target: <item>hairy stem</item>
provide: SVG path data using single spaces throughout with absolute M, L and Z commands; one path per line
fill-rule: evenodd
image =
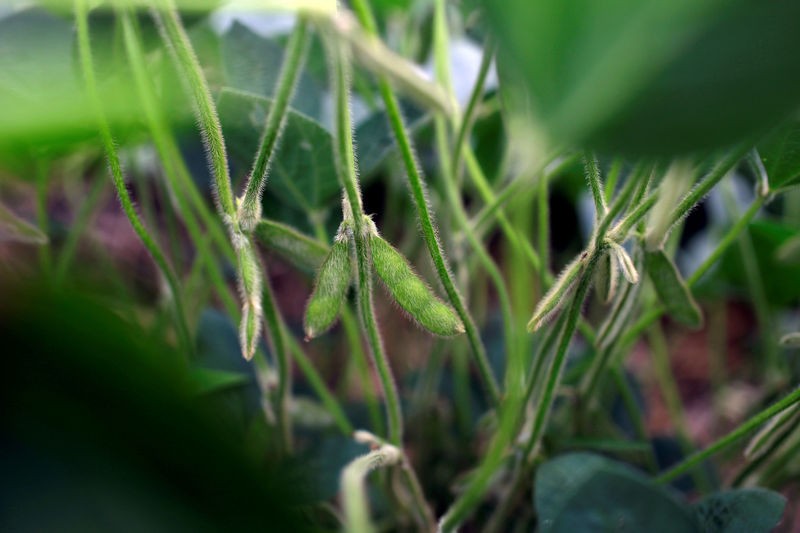
M 384 349 L 375 318 L 373 303 L 371 269 L 371 253 L 369 245 L 368 230 L 365 223 L 361 196 L 356 171 L 349 94 L 349 62 L 343 46 L 337 41 L 331 38 L 328 42 L 332 68 L 335 104 L 335 155 L 337 166 L 337 173 L 352 214 L 352 225 L 354 236 L 358 276 L 358 303 L 361 318 L 384 391 L 387 411 L 389 441 L 396 446 L 401 445 L 403 433 L 401 406 L 395 382 Z
M 491 368 L 485 348 L 482 343 L 477 327 L 464 302 L 455 284 L 434 225 L 421 170 L 416 160 L 409 136 L 400 111 L 399 104 L 387 79 L 381 77 L 378 82 L 380 93 L 384 102 L 387 114 L 405 166 L 411 192 L 420 222 L 425 242 L 441 282 L 452 304 L 462 321 L 488 395 L 494 405 L 500 402 L 500 390 Z M 365 0 L 354 0 L 352 4 L 360 23 L 369 35 L 377 37 L 377 27 L 368 4 Z
M 261 218 L 261 199 L 267 180 L 269 165 L 276 148 L 286 121 L 288 108 L 293 96 L 302 67 L 306 50 L 308 46 L 308 23 L 305 17 L 300 15 L 286 48 L 285 58 L 279 76 L 272 104 L 269 110 L 259 147 L 239 208 L 239 220 L 244 230 L 251 230 Z

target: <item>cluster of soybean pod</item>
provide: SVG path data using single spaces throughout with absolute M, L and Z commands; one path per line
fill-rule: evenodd
M 520 429 L 522 414 L 538 386 L 537 409 L 511 484 L 513 491 L 531 463 L 546 423 L 565 364 L 567 348 L 580 319 L 581 306 L 592 284 L 600 300 L 611 306 L 607 319 L 598 329 L 594 341 L 600 351 L 580 386 L 584 394 L 595 386 L 602 367 L 611 356 L 630 317 L 642 269 L 649 275 L 662 306 L 642 320 L 645 325 L 665 312 L 681 323 L 697 327 L 703 317 L 688 288 L 722 252 L 718 252 L 686 283 L 663 247 L 670 232 L 694 205 L 747 154 L 747 147 L 736 148 L 719 160 L 698 185 L 679 198 L 657 193 L 669 189 L 685 192 L 686 176 L 695 170 L 679 160 L 666 167 L 642 163 L 633 168 L 616 196 L 603 191 L 598 163 L 591 153 L 584 154 L 584 165 L 595 208 L 594 232 L 585 250 L 568 265 L 539 302 L 527 327 L 532 333 L 563 310 L 542 344 L 541 352 L 554 351 L 553 357 L 538 356 L 528 376 L 510 355 L 505 390 L 501 395 L 475 326 L 453 280 L 432 221 L 422 174 L 402 119 L 392 84 L 399 85 L 434 106 L 447 107 L 452 103 L 439 92 L 440 84 L 427 84 L 400 58 L 392 57 L 378 39 L 376 23 L 366 0 L 352 0 L 357 23 L 348 15 L 300 15 L 289 41 L 258 151 L 243 194 L 237 198 L 232 191 L 225 142 L 213 98 L 173 0 L 151 0 L 150 9 L 193 103 L 215 185 L 216 203 L 236 255 L 242 306 L 240 339 L 243 356 L 249 360 L 256 354 L 265 323 L 279 375 L 274 408 L 287 451 L 292 451 L 288 415 L 290 371 L 281 318 L 274 303 L 265 268 L 256 252 L 255 239 L 306 270 L 316 271 L 316 280 L 303 317 L 307 341 L 328 331 L 339 316 L 353 284 L 363 331 L 381 382 L 389 422 L 386 439 L 358 430 L 353 437 L 373 450 L 352 462 L 342 473 L 342 498 L 345 526 L 354 531 L 372 530 L 363 484 L 367 472 L 381 466 L 398 466 L 415 523 L 424 531 L 437 527 L 415 474 L 402 450 L 403 426 L 399 398 L 375 320 L 372 297 L 373 272 L 408 316 L 432 334 L 445 337 L 466 333 L 489 396 L 495 406 L 497 431 L 466 487 L 439 523 L 440 530 L 453 531 L 471 514 L 487 491 Z M 343 194 L 341 223 L 331 248 L 284 225 L 262 218 L 262 199 L 272 157 L 276 151 L 307 50 L 312 21 L 322 35 L 328 55 L 334 101 L 334 159 Z M 426 245 L 450 304 L 444 302 L 412 268 L 408 260 L 381 236 L 372 219 L 363 210 L 354 151 L 350 103 L 350 68 L 353 54 L 377 72 L 379 87 L 406 171 Z M 75 0 L 81 64 L 114 180 L 127 215 L 175 293 L 177 280 L 136 214 L 125 188 L 119 157 L 99 100 L 88 33 L 88 0 Z M 130 6 L 118 5 L 132 63 L 143 64 Z M 458 173 L 468 119 L 460 123 L 450 173 Z M 741 434 L 794 398 L 786 398 L 741 427 Z M 481 259 L 488 257 L 467 223 L 462 229 Z M 444 1 L 437 0 L 435 26 L 444 33 Z M 749 216 L 768 199 L 769 185 L 761 188 Z M 666 476 L 688 469 L 703 458 L 697 455 Z M 495 279 L 501 303 L 508 299 L 502 282 Z M 741 436 L 737 433 L 707 452 L 713 452 Z M 465 220 L 462 206 L 455 199 L 452 209 Z M 437 117 L 437 135 L 448 126 Z M 143 67 L 137 73 L 137 83 L 143 83 Z M 488 273 L 494 273 L 490 258 L 486 264 Z M 436 81 L 447 86 L 445 76 Z M 512 238 L 514 229 L 504 228 Z M 651 187 L 660 176 L 660 186 Z M 486 203 L 499 205 L 492 197 Z M 531 250 L 532 262 L 539 261 Z

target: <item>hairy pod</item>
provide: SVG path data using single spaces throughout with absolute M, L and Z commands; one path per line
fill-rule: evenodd
M 373 233 L 370 238 L 373 264 L 379 277 L 397 303 L 420 325 L 432 333 L 441 336 L 453 336 L 464 332 L 463 324 L 453 309 L 438 298 L 431 289 L 415 272 L 404 256 L 381 237 Z
M 262 307 L 262 286 L 261 271 L 257 257 L 250 241 L 244 239 L 236 251 L 239 264 L 239 287 L 243 302 L 240 329 L 240 342 L 244 359 L 251 360 L 256 351 L 260 337 L 263 312 Z
M 613 241 L 609 241 L 609 255 L 613 255 L 618 263 L 623 275 L 630 284 L 636 284 L 639 280 L 639 274 L 631 258 L 625 249 L 620 245 Z
M 304 320 L 304 328 L 307 339 L 311 339 L 325 332 L 333 326 L 339 315 L 352 279 L 352 271 L 347 234 L 340 232 L 318 272 L 314 289 L 307 304 Z
M 594 286 L 597 296 L 603 304 L 608 304 L 613 300 L 617 287 L 618 270 L 617 261 L 610 250 L 599 259 L 596 270 L 594 274 Z
M 530 333 L 535 331 L 558 310 L 560 306 L 577 282 L 578 276 L 588 256 L 587 252 L 584 252 L 577 257 L 563 270 L 550 289 L 539 302 L 532 316 L 527 325 L 527 329 Z
M 301 233 L 289 226 L 274 221 L 262 219 L 256 226 L 254 236 L 268 249 L 273 251 L 299 268 L 308 272 L 316 272 L 324 261 L 329 251 L 326 245 Z

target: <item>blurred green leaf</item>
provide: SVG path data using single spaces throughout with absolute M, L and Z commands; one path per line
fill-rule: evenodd
M 277 39 L 261 37 L 237 21 L 222 37 L 221 42 L 222 63 L 225 71 L 226 84 L 231 88 L 261 96 L 272 97 L 283 61 L 284 45 Z M 323 104 L 324 100 L 322 88 L 306 73 L 301 73 L 291 105 L 292 109 L 305 115 L 318 122 L 322 121 Z
M 702 530 L 707 533 L 766 533 L 770 531 L 777 525 L 781 518 L 786 504 L 786 499 L 782 495 L 765 489 L 755 488 L 748 488 L 721 492 L 710 495 L 693 506 Z
M 800 121 L 792 121 L 780 127 L 759 144 L 758 151 L 768 175 L 770 187 L 774 188 L 796 184 L 800 179 Z
M 200 395 L 212 393 L 227 389 L 249 384 L 251 378 L 245 374 L 202 368 L 197 367 L 191 370 L 190 375 L 190 379 L 195 392 Z
M 685 531 L 697 531 L 696 521 L 689 508 L 673 496 L 669 491 L 628 466 L 597 455 L 585 453 L 574 453 L 560 456 L 541 465 L 536 472 L 534 501 L 539 520 L 540 530 L 545 532 L 606 531 L 646 531 L 650 533 Z
M 645 252 L 645 267 L 662 304 L 666 307 L 668 314 L 678 322 L 694 328 L 699 328 L 703 322 L 702 312 L 693 297 L 685 281 L 680 274 L 672 260 L 661 249 L 656 252 Z
M 537 121 L 554 143 L 582 143 L 632 153 L 671 154 L 721 146 L 744 138 L 779 121 L 800 104 L 800 96 L 795 89 L 800 81 L 800 55 L 788 52 L 800 49 L 800 33 L 795 22 L 800 19 L 800 4 L 794 0 L 723 2 L 719 0 L 552 0 L 485 0 L 486 12 L 502 45 L 497 59 L 508 66 L 501 69 L 502 82 L 517 81 L 527 86 Z
M 383 110 L 374 113 L 358 125 L 354 133 L 357 159 L 360 176 L 367 178 L 373 175 L 390 154 L 396 151 L 397 147 L 393 133 L 389 126 L 388 118 Z M 432 116 L 421 109 L 403 102 L 402 109 L 409 134 L 413 134 L 432 121 Z
M 797 230 L 770 220 L 760 220 L 750 224 L 747 230 L 752 241 L 759 270 L 762 274 L 761 281 L 765 289 L 767 300 L 774 306 L 794 305 L 800 298 L 800 279 L 797 275 L 797 266 L 783 260 L 778 252 L 797 235 Z M 719 288 L 734 289 L 746 295 L 748 285 L 747 274 L 743 264 L 739 247 L 733 246 L 726 252 L 721 260 L 713 280 L 706 281 L 704 285 L 712 287 L 716 284 Z

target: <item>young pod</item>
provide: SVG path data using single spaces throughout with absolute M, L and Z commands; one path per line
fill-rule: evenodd
M 420 325 L 432 333 L 441 336 L 453 336 L 464 332 L 463 324 L 453 309 L 438 298 L 431 289 L 415 272 L 404 256 L 381 237 L 373 234 L 370 238 L 373 265 L 379 277 L 397 303 Z
M 255 353 L 260 338 L 262 318 L 262 283 L 260 266 L 250 241 L 244 240 L 238 249 L 239 275 L 239 286 L 243 302 L 240 326 L 240 342 L 244 358 L 249 361 Z
M 611 240 L 609 254 L 615 256 L 623 275 L 630 284 L 636 284 L 639 280 L 639 274 L 631 258 L 627 252 L 622 246 Z
M 318 272 L 314 289 L 307 304 L 304 320 L 304 328 L 307 341 L 325 332 L 332 327 L 338 317 L 352 279 L 352 272 L 347 234 L 339 233 L 329 253 Z
M 604 304 L 610 303 L 616 293 L 618 273 L 618 266 L 612 252 L 608 251 L 599 259 L 594 276 L 594 287 L 598 298 Z

